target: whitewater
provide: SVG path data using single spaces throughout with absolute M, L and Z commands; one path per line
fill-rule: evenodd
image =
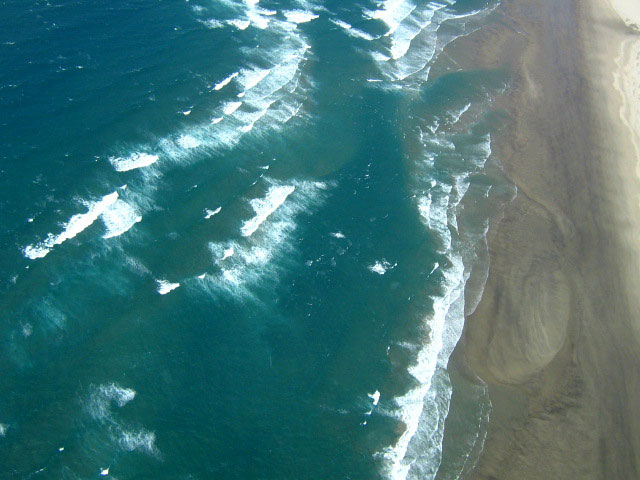
M 0 19 L 0 90 L 7 113 L 0 170 L 0 239 L 0 296 L 1 388 L 8 393 L 0 408 L 0 477 L 112 478 L 281 478 L 454 479 L 470 469 L 482 448 L 490 406 L 484 386 L 460 374 L 449 361 L 486 278 L 486 233 L 490 221 L 513 191 L 498 173 L 491 145 L 500 123 L 493 114 L 493 101 L 509 87 L 500 71 L 466 71 L 446 54 L 448 46 L 484 27 L 496 2 L 388 0 L 344 4 L 338 1 L 194 0 L 165 5 L 143 0 L 115 5 L 33 4 L 9 1 L 6 19 Z

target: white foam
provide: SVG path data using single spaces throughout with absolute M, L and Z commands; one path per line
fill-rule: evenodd
M 214 86 L 214 90 L 218 91 L 225 87 L 227 85 L 235 78 L 239 75 L 239 72 L 235 72 L 224 79 L 218 83 Z
M 269 262 L 273 255 L 272 249 L 258 246 L 255 246 L 250 249 L 246 249 L 241 251 L 242 258 L 247 265 L 263 265 Z
M 255 7 L 258 5 L 258 1 L 250 0 L 246 0 L 246 4 L 250 7 L 246 10 L 246 15 L 249 20 L 251 24 L 260 29 L 264 29 L 268 28 L 271 20 L 268 17 L 272 15 L 271 11 Z
M 252 23 L 248 20 L 242 19 L 234 19 L 226 21 L 228 24 L 233 26 L 239 29 L 240 30 L 246 30 L 251 24 Z
M 380 275 L 384 275 L 388 270 L 393 268 L 397 265 L 393 265 L 387 261 L 383 259 L 381 260 L 383 261 L 377 261 L 373 264 L 368 267 L 368 268 L 371 272 L 376 273 Z
M 33 331 L 33 327 L 31 323 L 27 322 L 23 324 L 21 330 L 24 337 L 27 338 L 32 335 Z
M 435 263 L 428 275 L 429 276 L 433 274 L 440 266 L 441 265 L 437 262 L 435 262 Z
M 156 280 L 158 286 L 157 290 L 160 295 L 164 295 L 180 287 L 180 283 L 172 283 L 166 280 Z
M 425 454 L 422 447 L 408 455 L 409 446 L 418 430 L 428 394 L 435 395 L 435 392 L 431 392 L 432 382 L 438 363 L 444 367 L 461 333 L 463 318 L 462 310 L 451 308 L 463 301 L 464 269 L 460 256 L 452 256 L 452 267 L 444 271 L 446 292 L 433 300 L 434 313 L 424 320 L 429 332 L 427 341 L 421 346 L 416 361 L 408 370 L 419 384 L 404 395 L 395 399 L 398 409 L 395 414 L 407 426 L 395 445 L 384 450 L 383 455 L 388 462 L 386 471 L 387 477 L 396 480 L 405 480 L 416 457 Z M 441 453 L 441 443 L 434 446 L 437 452 L 428 452 L 438 457 Z M 446 412 L 438 412 L 437 416 L 446 416 Z
M 251 239 L 244 245 L 236 243 L 229 245 L 211 244 L 210 247 L 217 264 L 221 267 L 221 274 L 215 283 L 215 287 L 222 287 L 231 291 L 235 294 L 245 289 L 247 283 L 256 283 L 266 272 L 271 270 L 270 261 L 278 250 L 286 246 L 282 243 L 287 233 L 295 228 L 295 224 L 288 220 L 272 223 L 262 236 L 263 245 L 257 244 Z
M 346 30 L 348 30 L 352 28 L 352 25 L 342 20 L 338 19 L 330 19 L 331 22 L 340 27 Z
M 437 250 L 449 259 L 445 267 L 436 262 L 428 276 L 437 272 L 444 277 L 445 292 L 440 296 L 433 298 L 434 312 L 425 319 L 425 344 L 413 346 L 420 348 L 415 362 L 408 370 L 419 385 L 396 400 L 397 409 L 391 412 L 407 426 L 396 445 L 381 452 L 387 461 L 384 473 L 386 478 L 396 479 L 415 478 L 435 478 L 441 459 L 445 420 L 448 412 L 451 393 L 451 388 L 446 371 L 447 362 L 461 334 L 464 321 L 465 299 L 463 293 L 467 274 L 464 270 L 461 253 L 457 252 L 452 242 L 452 230 L 457 229 L 457 209 L 469 186 L 468 176 L 473 170 L 481 168 L 490 154 L 490 139 L 487 135 L 475 144 L 454 144 L 446 133 L 421 137 L 425 147 L 424 161 L 416 164 L 420 173 L 415 176 L 422 184 L 417 187 L 415 196 L 421 219 L 430 230 L 438 235 L 440 242 Z M 449 171 L 447 177 L 436 182 L 433 178 L 434 171 L 442 172 L 438 164 L 439 158 L 430 151 L 442 151 L 460 158 L 460 171 Z
M 370 18 L 376 18 L 385 22 L 388 29 L 380 45 L 388 53 L 386 60 L 382 54 L 376 57 L 382 72 L 393 82 L 401 81 L 405 86 L 417 86 L 428 78 L 431 66 L 438 53 L 442 51 L 446 45 L 456 38 L 455 34 L 448 33 L 440 35 L 440 27 L 444 22 L 459 31 L 458 35 L 469 34 L 472 29 L 467 26 L 468 18 L 487 13 L 496 7 L 490 6 L 484 9 L 457 15 L 446 8 L 450 2 L 418 2 L 414 3 L 410 0 L 387 0 L 382 3 L 382 8 L 373 12 L 368 12 Z
M 225 115 L 230 115 L 234 113 L 242 104 L 244 102 L 227 102 L 223 108 L 223 111 Z
M 407 25 L 403 25 L 397 32 L 395 35 L 391 35 L 391 46 L 390 48 L 391 58 L 397 60 L 405 56 L 409 50 L 412 41 L 422 30 L 423 26 L 412 22 Z
M 457 123 L 460 119 L 463 114 L 468 111 L 472 104 L 468 102 L 468 104 L 464 106 L 461 110 L 457 112 L 453 112 L 450 114 L 452 119 L 452 123 Z
M 425 11 L 417 11 L 415 15 L 411 15 L 416 8 L 412 6 L 406 5 L 396 11 L 399 16 L 406 15 L 396 23 L 392 22 L 389 32 L 385 35 L 390 37 L 391 41 L 390 53 L 393 60 L 398 60 L 406 55 L 409 50 L 414 39 L 426 28 L 431 25 L 433 16 L 436 10 L 430 7 Z M 426 49 L 427 59 L 431 58 L 430 52 Z M 442 5 L 435 8 L 442 8 Z
M 85 409 L 91 417 L 107 427 L 113 440 L 123 449 L 127 451 L 139 450 L 157 457 L 161 454 L 155 445 L 156 437 L 154 433 L 140 428 L 134 429 L 126 428 L 114 413 L 114 407 L 122 408 L 136 398 L 135 390 L 123 387 L 116 383 L 110 383 L 97 386 L 92 385 L 88 401 L 85 405 Z M 106 476 L 110 474 L 110 466 L 100 469 L 100 476 Z M 64 447 L 58 447 L 59 452 L 64 451 Z
M 123 407 L 134 399 L 136 395 L 135 389 L 125 388 L 116 383 L 103 384 L 93 388 L 87 405 L 89 413 L 94 419 L 102 420 L 110 417 L 112 404 Z
M 221 22 L 216 20 L 210 28 L 220 28 L 221 26 L 228 25 L 234 26 L 240 30 L 244 30 L 251 26 L 261 29 L 265 29 L 269 26 L 270 20 L 268 17 L 276 14 L 277 12 L 258 7 L 258 2 L 251 1 L 225 0 L 235 11 L 240 10 L 238 17 Z
M 134 208 L 127 203 L 120 199 L 119 199 L 107 208 L 100 216 L 107 230 L 103 237 L 104 238 L 110 238 L 118 236 L 126 232 L 133 227 L 137 223 L 143 219 Z
M 350 24 L 346 22 L 339 19 L 330 19 L 330 21 L 344 30 L 349 36 L 366 40 L 371 41 L 379 38 L 361 30 L 355 28 Z
M 264 51 L 259 65 L 241 70 L 236 78 L 238 85 L 242 90 L 238 97 L 243 101 L 228 101 L 222 105 L 210 123 L 202 127 L 197 136 L 204 143 L 213 148 L 219 147 L 226 148 L 232 147 L 246 134 L 255 129 L 259 120 L 261 129 L 278 129 L 298 114 L 305 100 L 306 91 L 310 86 L 307 81 L 301 86 L 301 66 L 306 59 L 309 46 L 302 35 L 286 27 L 290 23 L 280 20 L 274 20 L 274 26 L 269 31 L 281 37 L 278 49 Z M 183 156 L 178 151 L 177 156 Z
M 222 208 L 223 207 L 219 207 L 214 210 L 206 209 L 205 210 L 205 219 L 209 219 L 213 216 L 221 212 Z
M 190 135 L 182 134 L 177 140 L 177 142 L 182 148 L 189 149 L 200 147 L 201 143 L 198 139 Z
M 377 61 L 377 62 L 382 63 L 388 62 L 391 58 L 387 55 L 384 54 L 380 52 L 372 52 L 372 58 Z
M 285 16 L 288 21 L 295 24 L 306 23 L 318 18 L 320 16 L 309 11 L 299 10 L 289 10 L 283 12 Z
M 132 431 L 121 429 L 119 436 L 118 441 L 123 450 L 130 451 L 140 450 L 154 456 L 158 455 L 159 450 L 156 446 L 156 436 L 154 432 L 149 431 L 142 429 L 136 431 Z
M 370 399 L 372 400 L 373 406 L 377 406 L 379 402 L 380 398 L 380 394 L 379 390 L 377 390 L 372 394 L 367 394 Z
M 251 236 L 269 216 L 279 208 L 286 200 L 289 195 L 295 190 L 295 186 L 287 185 L 275 186 L 270 187 L 264 199 L 253 199 L 250 203 L 256 215 L 251 219 L 245 222 L 241 228 L 241 234 L 244 236 Z
M 239 269 L 233 269 L 229 270 L 223 269 L 222 272 L 224 280 L 233 285 L 239 285 L 241 284 L 240 275 Z
M 450 206 L 452 186 L 445 184 L 439 184 L 435 187 L 432 187 L 432 191 L 426 195 L 419 197 L 417 206 L 422 220 L 427 227 L 436 233 L 440 236 L 441 244 L 439 251 L 443 254 L 450 250 L 452 241 L 451 234 L 448 223 L 448 210 Z
M 270 22 L 270 18 L 266 18 L 259 12 L 266 12 L 263 10 L 257 10 L 249 13 L 249 20 L 251 24 L 260 29 L 264 29 L 268 28 Z
M 242 120 L 246 119 L 249 123 L 241 128 L 241 131 L 246 132 L 251 131 L 257 122 L 267 114 L 269 110 L 270 104 L 261 111 L 249 114 Z
M 290 235 L 296 229 L 295 216 L 320 200 L 320 191 L 328 187 L 320 182 L 291 182 L 295 189 L 295 196 L 289 199 L 273 212 L 268 221 L 263 223 L 257 233 L 250 236 L 243 236 L 240 240 L 209 244 L 213 260 L 220 272 L 218 275 L 209 275 L 202 286 L 212 290 L 221 290 L 234 296 L 251 295 L 249 287 L 266 279 L 272 280 L 276 278 L 278 270 L 283 267 L 273 260 L 278 255 L 291 248 Z M 273 181 L 265 179 L 268 183 Z
M 60 245 L 67 240 L 73 238 L 94 223 L 100 215 L 118 200 L 118 192 L 113 192 L 110 194 L 103 196 L 100 200 L 86 203 L 88 211 L 85 213 L 73 215 L 64 225 L 64 231 L 57 235 L 49 233 L 46 239 L 38 244 L 26 246 L 23 250 L 24 255 L 31 259 L 41 258 L 47 255 L 52 248 L 56 245 Z
M 215 19 L 208 19 L 204 21 L 200 21 L 208 28 L 213 29 L 223 28 L 225 27 L 225 23 L 219 20 Z
M 229 258 L 235 254 L 235 248 L 232 246 L 224 250 L 221 260 L 225 260 L 225 259 Z
M 151 276 L 152 274 L 150 270 L 139 260 L 135 258 L 130 256 L 126 256 L 125 261 L 130 270 L 134 273 L 140 276 Z
M 6 424 L 0 423 L 0 437 L 4 437 L 5 436 L 8 429 L 8 427 Z
M 225 244 L 217 243 L 210 243 L 209 248 L 212 254 L 215 261 L 219 264 L 223 260 L 230 257 L 232 255 L 227 255 L 226 252 L 232 250 L 235 252 L 236 247 L 240 248 L 236 242 L 229 242 Z
M 388 26 L 387 36 L 393 34 L 398 28 L 401 25 L 402 21 L 410 15 L 416 7 L 412 3 L 405 0 L 387 0 L 382 3 L 382 8 L 374 11 L 370 11 L 366 12 L 370 18 L 382 20 Z
M 421 216 L 428 227 L 432 226 L 431 225 L 431 193 L 429 193 L 425 196 L 422 196 L 418 201 L 418 209 Z
M 426 126 L 426 127 L 431 133 L 435 135 L 440 127 L 440 123 L 438 118 L 436 117 L 431 124 Z M 421 139 L 424 139 L 424 131 L 423 133 L 421 129 Z
M 112 383 L 106 386 L 102 385 L 100 388 L 101 392 L 110 399 L 115 401 L 119 407 L 122 407 L 131 401 L 135 398 L 136 394 L 135 390 L 129 388 L 125 388 L 121 387 L 118 384 Z
M 302 110 L 313 84 L 303 71 L 310 47 L 304 34 L 283 17 L 276 16 L 277 12 L 260 8 L 257 3 L 247 3 L 240 0 L 223 0 L 236 13 L 233 20 L 223 20 L 226 25 L 229 21 L 241 28 L 248 28 L 247 22 L 258 28 L 270 26 L 265 33 L 255 32 L 255 42 L 260 43 L 259 58 L 254 58 L 253 63 L 219 81 L 213 86 L 213 90 L 224 88 L 232 82 L 236 83 L 240 92 L 237 99 L 229 99 L 220 105 L 205 122 L 191 127 L 186 131 L 172 134 L 158 140 L 154 148 L 169 166 L 180 161 L 198 161 L 203 157 L 192 154 L 187 145 L 182 145 L 176 139 L 181 133 L 197 139 L 201 146 L 211 150 L 227 150 L 234 147 L 249 132 L 259 135 L 270 129 L 279 130 L 295 117 L 304 118 Z M 309 11 L 304 2 L 297 2 L 299 11 Z M 136 198 L 136 204 L 141 207 L 146 206 L 142 199 Z
M 269 69 L 255 69 L 251 70 L 242 70 L 239 80 L 245 92 L 252 89 L 268 76 L 271 70 Z
M 116 171 L 122 172 L 144 167 L 151 165 L 158 160 L 159 156 L 146 153 L 134 153 L 127 158 L 116 157 L 118 158 L 110 157 L 109 160 Z
M 45 246 L 41 244 L 39 245 L 31 245 L 27 246 L 23 249 L 23 253 L 25 257 L 32 259 L 36 259 L 45 257 L 49 253 L 50 249 Z
M 370 41 L 376 40 L 378 37 L 372 35 L 359 29 L 354 28 L 350 28 L 347 32 L 350 36 L 357 38 L 359 38 Z
M 332 232 L 331 235 L 336 238 L 339 239 L 343 239 L 347 237 L 341 232 L 339 231 L 337 232 Z
M 264 117 L 268 117 L 269 122 L 262 122 L 265 127 L 278 128 L 295 116 L 301 107 L 303 99 L 297 91 L 299 86 L 301 72 L 300 67 L 305 58 L 305 53 L 309 47 L 300 36 L 290 34 L 284 41 L 287 46 L 277 53 L 270 68 L 257 68 L 243 70 L 238 80 L 243 90 L 241 94 L 246 107 L 243 111 L 235 113 L 234 118 L 239 124 L 233 121 L 228 125 L 235 130 L 226 134 L 229 143 L 237 141 L 239 135 L 249 132 L 254 128 L 257 121 Z M 223 113 L 227 115 L 236 111 L 238 107 L 228 104 L 223 107 Z
M 491 147 L 491 136 L 488 132 L 482 139 L 479 143 L 477 143 L 471 153 L 472 153 L 471 159 L 476 167 L 483 167 L 490 156 L 492 152 Z
M 374 12 L 370 12 L 370 17 L 382 20 L 387 24 L 388 30 L 384 37 L 389 43 L 385 45 L 388 55 L 379 54 L 376 59 L 384 65 L 383 70 L 389 73 L 394 80 L 402 80 L 424 69 L 434 56 L 436 40 L 435 32 L 437 26 L 433 27 L 432 36 L 428 41 L 420 43 L 414 50 L 421 53 L 416 58 L 410 57 L 404 58 L 408 53 L 415 38 L 431 25 L 435 10 L 431 3 L 426 6 L 426 12 L 421 6 L 416 12 L 416 6 L 402 0 L 390 0 L 385 3 L 383 8 Z M 443 6 L 434 3 L 436 9 Z M 389 65 L 385 64 L 390 61 L 394 61 Z

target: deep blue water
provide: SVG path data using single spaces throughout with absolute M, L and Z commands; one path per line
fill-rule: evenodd
M 249 0 L 9 1 L 0 5 L 0 395 L 0 478 L 84 479 L 105 476 L 121 479 L 295 479 L 458 478 L 470 469 L 482 447 L 489 405 L 483 388 L 446 366 L 468 312 L 473 310 L 487 270 L 485 235 L 489 219 L 511 195 L 491 155 L 491 141 L 502 121 L 492 102 L 507 88 L 507 76 L 498 71 L 465 71 L 440 55 L 444 46 L 486 24 L 496 4 L 490 0 L 320 2 Z

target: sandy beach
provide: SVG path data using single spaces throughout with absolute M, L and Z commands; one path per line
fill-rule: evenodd
M 501 104 L 511 120 L 492 147 L 507 177 L 517 188 L 518 193 L 489 231 L 490 273 L 481 303 L 468 319 L 457 356 L 488 384 L 493 407 L 487 440 L 472 478 L 487 479 L 582 478 L 632 479 L 640 477 L 640 242 L 640 122 L 640 4 L 628 0 L 584 1 L 505 0 L 496 13 L 497 21 L 482 37 L 475 57 L 485 67 L 509 68 L 513 73 L 513 87 Z

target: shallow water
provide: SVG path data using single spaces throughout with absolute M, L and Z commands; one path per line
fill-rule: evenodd
M 445 45 L 483 25 L 496 3 L 485 1 L 416 2 L 412 0 L 359 3 L 261 0 L 173 1 L 136 0 L 111 4 L 60 1 L 6 2 L 0 24 L 0 97 L 2 104 L 0 194 L 0 345 L 0 478 L 95 478 L 106 467 L 114 478 L 289 479 L 456 478 L 480 451 L 488 407 L 483 388 L 447 371 L 447 363 L 486 271 L 484 236 L 490 219 L 510 190 L 492 169 L 491 138 L 500 126 L 491 103 L 507 86 L 503 73 L 435 67 Z

